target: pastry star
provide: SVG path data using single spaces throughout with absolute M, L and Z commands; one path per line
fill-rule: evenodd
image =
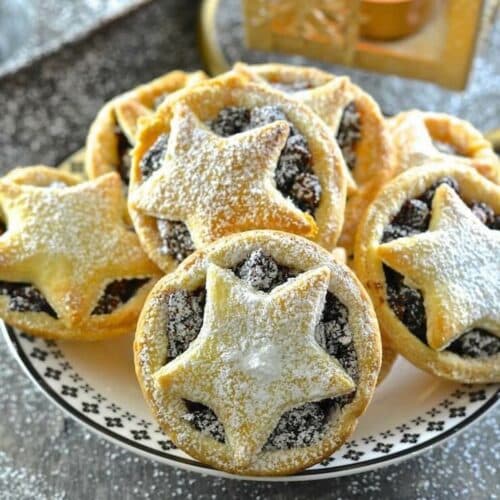
M 354 97 L 353 93 L 350 89 L 350 80 L 346 77 L 336 77 L 328 83 L 314 88 L 296 93 L 294 97 L 308 106 L 320 116 L 327 125 L 336 131 L 340 123 L 344 107 L 351 102 Z
M 40 289 L 61 320 L 68 326 L 75 325 L 78 317 L 90 315 L 106 283 L 118 279 L 142 276 L 146 277 L 157 274 L 157 270 L 146 257 L 135 234 L 128 229 L 123 220 L 123 198 L 120 177 L 112 173 L 92 181 L 65 188 L 43 188 L 0 181 L 0 205 L 7 221 L 8 229 L 0 238 L 0 280 L 30 282 Z
M 355 388 L 354 383 L 337 361 L 332 358 L 319 346 L 314 337 L 315 326 L 320 320 L 330 277 L 330 269 L 323 267 L 306 272 L 276 288 L 269 294 L 257 291 L 237 278 L 231 271 L 209 264 L 206 283 L 207 299 L 203 327 L 198 337 L 183 354 L 154 374 L 156 381 L 164 388 L 183 398 L 200 402 L 210 407 L 217 415 L 225 430 L 226 441 L 233 451 L 234 461 L 240 465 L 248 465 L 264 445 L 283 413 L 299 405 L 351 392 Z
M 252 229 L 279 229 L 310 237 L 315 235 L 317 227 L 312 217 L 300 211 L 275 188 L 274 172 L 289 133 L 289 125 L 281 121 L 224 139 L 209 130 L 186 105 L 179 104 L 174 111 L 169 142 L 163 166 L 131 193 L 129 202 L 133 207 L 154 217 L 184 221 L 189 229 L 195 245 L 199 246 L 231 232 L 237 232 Z
M 411 285 L 421 290 L 423 294 L 427 318 L 427 338 L 429 346 L 436 350 L 443 350 L 456 338 L 471 328 L 480 327 L 497 334 L 500 330 L 500 232 L 489 229 L 478 220 L 453 190 L 448 186 L 442 185 L 437 190 L 433 200 L 429 231 L 415 236 L 398 239 L 382 245 L 378 249 L 378 254 L 385 263 L 405 276 Z

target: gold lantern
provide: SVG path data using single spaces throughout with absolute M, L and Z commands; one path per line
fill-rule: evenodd
M 297 54 L 322 61 L 347 65 L 375 71 L 431 81 L 453 89 L 463 89 L 466 84 L 480 28 L 480 22 L 485 2 L 481 0 L 242 0 L 246 41 L 249 48 L 266 51 Z

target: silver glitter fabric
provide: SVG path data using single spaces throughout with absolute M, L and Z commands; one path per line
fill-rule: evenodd
M 7 0 L 0 3 L 0 75 L 16 70 L 33 59 L 54 51 L 66 43 L 82 37 L 90 31 L 149 0 L 19 0 Z
M 499 498 L 498 465 L 500 461 L 500 410 L 494 410 L 464 433 L 446 443 L 406 462 L 363 474 L 332 480 L 290 484 L 245 482 L 201 476 L 147 460 L 106 441 L 67 417 L 37 390 L 17 364 L 4 342 L 0 340 L 2 367 L 0 371 L 0 498 L 7 500 L 56 500 L 207 499 L 356 499 L 492 499 Z M 0 81 L 1 110 L 0 117 L 0 167 L 5 171 L 15 165 L 56 162 L 81 147 L 91 120 L 105 99 L 173 68 L 190 70 L 200 67 L 195 29 L 199 3 L 182 0 L 158 0 L 75 45 L 70 46 L 24 70 Z M 492 37 L 490 50 L 477 61 L 470 88 L 464 95 L 446 92 L 431 85 L 355 72 L 350 73 L 392 112 L 414 106 L 460 112 L 482 129 L 498 125 L 495 117 L 500 116 L 500 57 L 500 35 Z

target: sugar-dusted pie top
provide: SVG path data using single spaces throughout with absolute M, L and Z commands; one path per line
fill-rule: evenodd
M 384 186 L 368 209 L 359 226 L 355 249 L 355 268 L 376 304 L 381 329 L 396 349 L 418 367 L 445 378 L 466 383 L 495 382 L 500 380 L 499 295 L 499 278 L 500 188 L 463 163 L 436 159 L 401 174 Z
M 401 113 L 387 120 L 388 127 L 394 147 L 395 165 L 395 173 L 401 172 L 413 166 L 419 166 L 427 163 L 429 159 L 445 159 L 470 165 L 487 178 L 500 184 L 500 161 L 488 140 L 471 124 L 454 116 L 443 113 L 429 112 L 413 109 Z
M 298 405 L 328 397 L 332 397 L 354 391 L 355 384 L 339 364 L 322 349 L 315 340 L 315 326 L 319 321 L 331 272 L 325 267 L 307 272 L 275 289 L 269 294 L 256 291 L 250 286 L 243 283 L 231 272 L 210 264 L 207 270 L 207 302 L 202 330 L 187 351 L 153 375 L 162 388 L 187 399 L 203 403 L 213 409 L 224 427 L 226 438 L 238 466 L 247 466 L 262 449 L 282 414 Z
M 441 350 L 445 348 L 456 338 L 473 327 L 482 327 L 500 336 L 500 231 L 489 229 L 478 219 L 449 186 L 444 184 L 437 188 L 432 204 L 432 213 L 428 232 L 394 240 L 379 247 L 378 254 L 385 263 L 404 275 L 409 284 L 423 291 L 428 324 L 427 335 L 428 344 L 434 349 Z
M 7 230 L 2 236 L 0 242 L 0 279 L 7 281 L 24 281 L 35 284 L 43 293 L 60 318 L 69 325 L 90 314 L 106 284 L 113 280 L 131 277 L 147 277 L 157 274 L 156 268 L 146 257 L 135 234 L 129 230 L 123 219 L 124 203 L 120 180 L 117 174 L 109 174 L 96 180 L 69 187 L 37 187 L 12 183 L 7 180 L 0 181 L 0 203 L 7 222 Z
M 273 176 L 279 156 L 289 134 L 289 126 L 284 122 L 278 122 L 227 138 L 221 138 L 206 128 L 186 105 L 179 104 L 174 111 L 167 151 L 161 167 L 132 192 L 129 199 L 129 205 L 151 216 L 173 220 L 181 220 L 185 222 L 197 247 L 227 233 L 251 229 L 257 222 L 262 228 L 277 229 L 285 227 L 294 232 L 314 237 L 318 229 L 312 217 L 302 212 L 278 192 L 273 181 Z
M 89 130 L 86 143 L 85 160 L 85 169 L 87 176 L 91 179 L 109 172 L 117 171 L 126 185 L 129 181 L 129 172 L 131 164 L 130 153 L 135 141 L 139 119 L 152 116 L 156 107 L 167 98 L 178 90 L 187 86 L 194 85 L 206 79 L 206 75 L 201 71 L 190 73 L 176 70 L 170 72 L 114 98 L 103 106 L 97 115 Z

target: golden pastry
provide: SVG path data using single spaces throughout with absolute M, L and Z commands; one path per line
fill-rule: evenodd
M 346 77 L 337 77 L 321 70 L 314 68 L 277 64 L 247 65 L 238 62 L 233 69 L 259 82 L 265 83 L 288 94 L 293 98 L 309 106 L 328 126 L 334 135 L 342 152 L 347 168 L 348 198 L 346 203 L 344 223 L 338 244 L 347 249 L 348 257 L 352 258 L 354 234 L 361 216 L 381 185 L 392 175 L 393 161 L 392 150 L 384 119 L 377 103 L 365 92 Z
M 380 339 L 376 320 L 370 300 L 352 272 L 317 245 L 295 235 L 272 231 L 251 231 L 226 237 L 195 253 L 155 286 L 141 314 L 134 345 L 136 370 L 144 395 L 159 423 L 178 447 L 197 459 L 219 469 L 244 475 L 281 475 L 296 472 L 326 458 L 348 438 L 372 396 L 380 366 Z
M 18 167 L 7 173 L 3 178 L 3 180 L 23 185 L 28 185 L 40 187 L 53 187 L 57 188 L 73 186 L 82 181 L 78 176 L 74 175 L 67 171 L 52 167 L 48 167 L 43 165 L 36 165 L 34 166 Z
M 315 68 L 276 64 L 250 65 L 236 63 L 234 70 L 289 94 L 293 98 L 309 106 L 328 126 L 335 136 L 343 155 L 349 173 L 348 180 L 352 188 L 378 178 L 381 173 L 391 171 L 392 167 L 391 147 L 384 119 L 377 103 L 364 91 L 345 77 L 338 77 Z

